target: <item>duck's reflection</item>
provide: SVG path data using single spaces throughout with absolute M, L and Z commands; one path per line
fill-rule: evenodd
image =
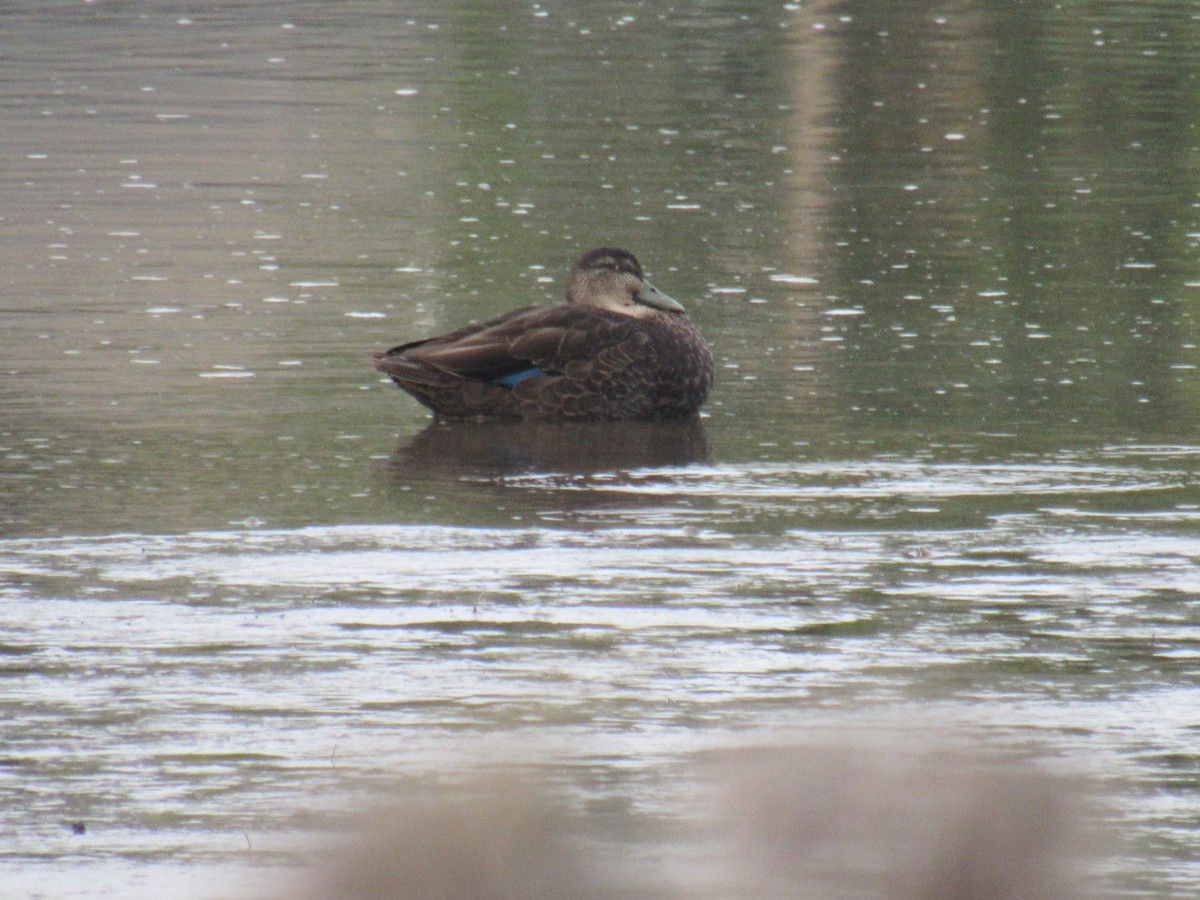
M 676 467 L 709 461 L 710 447 L 703 423 L 698 417 L 679 422 L 554 423 L 520 422 L 436 421 L 394 451 L 390 463 L 395 474 L 419 471 L 453 477 L 489 477 L 534 472 L 577 475 L 646 468 Z

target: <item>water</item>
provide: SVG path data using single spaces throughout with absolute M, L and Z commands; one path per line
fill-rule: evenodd
M 596 6 L 412 4 L 283 4 L 17 4 L 1 14 L 0 195 L 7 265 L 0 267 L 0 672 L 4 672 L 0 880 L 9 896 L 221 896 L 268 891 L 302 845 L 382 785 L 404 796 L 487 768 L 475 751 L 532 764 L 595 820 L 597 837 L 636 855 L 685 802 L 696 752 L 738 741 L 811 741 L 853 727 L 940 733 L 1091 775 L 1109 796 L 1122 834 L 1108 881 L 1121 894 L 1192 897 L 1200 874 L 1200 836 L 1195 823 L 1200 496 L 1194 102 L 1199 20 L 1181 3 L 1047 9 L 725 3 Z M 566 267 L 579 251 L 605 242 L 630 246 L 661 289 L 683 301 L 713 347 L 719 375 L 704 421 L 694 428 L 429 426 L 424 411 L 369 369 L 366 351 L 561 294 Z

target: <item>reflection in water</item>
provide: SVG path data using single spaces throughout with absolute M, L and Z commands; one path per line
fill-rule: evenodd
M 412 474 L 415 470 L 441 475 L 483 477 L 532 472 L 571 474 L 591 474 L 608 471 L 683 466 L 709 460 L 709 444 L 702 420 L 697 417 L 683 422 L 547 423 L 517 422 L 436 421 L 394 452 L 389 465 L 398 473 Z

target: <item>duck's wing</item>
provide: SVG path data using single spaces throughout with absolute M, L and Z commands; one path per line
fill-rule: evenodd
M 590 307 L 568 304 L 558 304 L 517 309 L 484 323 L 464 328 L 442 336 L 400 345 L 381 355 L 376 364 L 382 371 L 394 374 L 401 370 L 411 378 L 414 368 L 429 367 L 439 372 L 465 379 L 498 383 L 526 374 L 559 374 L 572 362 L 592 356 L 599 350 L 627 337 L 633 322 L 629 317 Z

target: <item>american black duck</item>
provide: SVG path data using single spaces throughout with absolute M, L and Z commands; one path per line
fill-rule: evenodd
M 490 417 L 554 421 L 661 420 L 683 419 L 695 414 L 705 401 L 714 376 L 711 352 L 680 304 L 651 286 L 632 252 L 604 246 L 585 253 L 573 266 L 567 281 L 565 303 L 523 307 L 489 320 L 436 337 L 405 343 L 374 355 L 374 366 L 441 418 Z

